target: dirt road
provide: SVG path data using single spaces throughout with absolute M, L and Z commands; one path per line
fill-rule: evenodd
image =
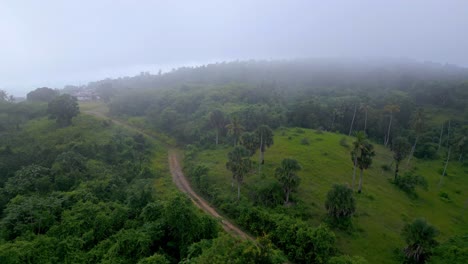
M 183 173 L 181 168 L 177 154 L 175 150 L 169 150 L 169 161 L 171 174 L 174 182 L 178 188 L 189 196 L 194 204 L 208 214 L 219 220 L 224 230 L 229 233 L 239 237 L 253 241 L 256 240 L 238 228 L 229 221 L 217 213 L 217 211 L 211 206 L 201 197 L 192 189 L 189 183 Z
M 183 173 L 180 165 L 179 158 L 175 149 L 169 149 L 168 156 L 169 162 L 171 175 L 174 182 L 179 190 L 187 194 L 195 205 L 206 213 L 219 220 L 220 223 L 225 231 L 235 236 L 248 240 L 255 241 L 255 239 L 241 230 L 229 221 L 222 216 L 207 202 L 194 191 L 191 187 L 188 181 Z M 84 113 L 95 116 L 100 118 L 104 118 L 112 120 L 116 124 L 127 128 L 134 131 L 137 131 L 149 137 L 153 137 L 146 133 L 135 128 L 130 126 L 124 122 L 111 118 L 101 111 L 97 110 L 85 110 Z

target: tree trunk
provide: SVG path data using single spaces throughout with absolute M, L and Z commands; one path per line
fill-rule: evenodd
M 361 193 L 362 191 L 362 187 L 363 173 L 363 169 L 361 169 L 360 172 L 360 178 L 359 182 L 358 193 Z
M 451 152 L 451 147 L 449 147 L 447 157 L 445 164 L 444 169 L 439 182 L 439 189 L 441 186 L 443 181 L 444 175 L 445 177 L 446 170 L 448 166 L 449 161 Z
M 461 162 L 462 160 L 463 154 L 462 152 L 459 156 L 459 157 L 458 161 Z
M 263 134 L 259 135 L 261 136 L 260 141 L 260 151 L 259 155 L 260 154 L 259 162 L 260 166 L 262 164 L 264 164 L 264 153 L 263 138 Z
M 395 164 L 396 168 L 395 166 L 395 171 L 394 180 L 396 181 L 398 177 L 399 167 L 399 162 L 396 162 Z
M 389 141 L 390 135 L 391 126 L 393 117 L 393 114 L 390 114 L 390 119 L 388 128 L 387 137 L 385 141 L 385 144 L 383 145 L 387 146 Z
M 357 155 L 356 153 L 354 160 L 353 176 L 352 186 L 353 192 L 355 189 L 355 179 L 356 175 L 357 159 Z
M 238 190 L 238 202 L 240 199 L 240 183 L 238 180 L 237 185 L 238 189 L 237 187 Z
M 217 128 L 216 130 L 216 145 L 218 145 L 219 134 L 219 130 Z
M 367 120 L 368 114 L 368 110 L 366 107 L 365 112 L 365 117 L 364 130 L 366 133 L 367 135 Z
M 414 154 L 416 145 L 419 137 L 419 136 L 420 135 L 416 136 L 415 141 L 412 147 L 410 154 L 408 158 L 407 165 L 409 165 L 410 161 Z
M 355 105 L 353 116 L 352 121 L 350 126 L 349 135 L 350 136 L 351 136 L 353 125 L 354 122 L 357 109 L 357 105 Z
M 438 147 L 437 152 L 439 151 L 441 147 L 442 137 L 444 125 L 442 124 L 441 130 L 440 134 Z
M 288 204 L 289 202 L 290 191 L 288 188 L 286 191 L 286 197 L 285 204 Z
M 451 125 L 451 121 L 449 119 L 447 134 L 447 149 L 449 146 L 450 132 Z
M 330 128 L 333 133 L 335 120 L 336 119 L 336 115 L 334 112 L 331 126 L 331 128 Z

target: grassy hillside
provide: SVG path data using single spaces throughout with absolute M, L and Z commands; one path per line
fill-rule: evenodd
M 440 170 L 443 166 L 442 161 L 426 161 L 413 159 L 410 166 L 406 167 L 406 159 L 402 164 L 402 173 L 412 170 L 416 174 L 424 176 L 428 182 L 428 191 L 417 188 L 418 198 L 411 198 L 389 181 L 393 178 L 393 171 L 382 171 L 382 165 L 390 165 L 392 161 L 392 152 L 380 145 L 374 144 L 376 153 L 372 167 L 364 173 L 363 193 L 355 195 L 357 202 L 357 212 L 353 220 L 354 232 L 337 231 L 339 249 L 348 254 L 364 256 L 371 263 L 396 263 L 392 256 L 393 250 L 405 246 L 400 234 L 405 223 L 409 222 L 418 217 L 424 217 L 440 230 L 440 241 L 456 234 L 468 232 L 468 190 L 462 187 L 468 185 L 468 168 L 453 160 L 448 167 L 448 174 L 439 190 Z M 305 129 L 290 128 L 275 130 L 274 145 L 265 153 L 265 163 L 259 174 L 257 169 L 246 177 L 242 191 L 243 197 L 249 197 L 250 190 L 268 179 L 274 179 L 274 171 L 283 158 L 291 157 L 298 160 L 303 168 L 299 173 L 301 183 L 298 191 L 293 197 L 297 204 L 289 208 L 277 208 L 273 210 L 293 213 L 295 207 L 302 207 L 307 222 L 315 226 L 322 221 L 326 213 L 324 206 L 325 197 L 333 184 L 340 183 L 352 184 L 352 162 L 350 156 L 350 149 L 339 142 L 344 138 L 350 147 L 354 138 L 338 134 Z M 227 199 L 234 199 L 236 193 L 231 188 L 231 174 L 225 167 L 227 154 L 232 148 L 221 147 L 217 149 L 200 151 L 196 156 L 195 163 L 206 165 L 210 169 L 208 180 L 216 191 Z M 447 193 L 450 201 L 440 198 L 441 191 Z M 258 152 L 252 159 L 258 160 Z

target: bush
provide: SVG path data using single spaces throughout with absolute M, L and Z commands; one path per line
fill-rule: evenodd
M 356 209 L 356 203 L 354 198 L 352 189 L 345 185 L 339 185 L 335 184 L 329 192 L 328 191 L 327 198 L 325 204 L 326 209 L 330 218 L 331 222 L 334 226 L 343 227 L 348 227 L 351 223 L 351 216 L 355 213 Z
M 451 202 L 451 200 L 449 196 L 446 192 L 440 192 L 439 195 L 440 199 L 445 202 Z
M 420 218 L 414 220 L 411 224 L 406 224 L 402 231 L 402 236 L 407 244 L 404 250 L 404 253 L 407 259 L 408 260 L 417 263 L 424 263 L 429 257 L 431 253 L 433 247 L 437 245 L 435 238 L 438 234 L 438 232 L 436 228 L 428 223 L 426 220 Z
M 438 149 L 438 145 L 434 143 L 425 143 L 417 146 L 414 153 L 414 156 L 420 159 L 429 159 L 433 160 L 438 158 L 437 149 Z
M 300 144 L 303 145 L 310 145 L 310 142 L 308 138 L 303 138 L 302 140 L 301 138 Z
M 346 138 L 344 137 L 342 137 L 339 142 L 340 145 L 348 149 L 350 148 L 350 147 L 349 143 L 348 143 Z
M 394 182 L 397 187 L 407 193 L 408 195 L 416 197 L 417 196 L 415 192 L 415 187 L 418 186 L 422 187 L 423 189 L 427 189 L 427 183 L 426 179 L 422 176 L 418 175 L 413 175 L 412 173 L 408 172 L 403 176 L 399 177 L 394 181 Z

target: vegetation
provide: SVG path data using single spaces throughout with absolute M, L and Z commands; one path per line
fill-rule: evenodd
M 402 231 L 402 235 L 404 238 L 407 245 L 404 250 L 405 255 L 408 260 L 413 261 L 417 263 L 425 263 L 429 257 L 432 249 L 438 243 L 435 239 L 438 232 L 435 227 L 434 227 L 428 223 L 424 219 L 418 218 L 410 224 L 405 225 Z
M 283 159 L 281 166 L 277 168 L 275 173 L 278 180 L 281 184 L 285 195 L 285 204 L 288 204 L 291 192 L 296 190 L 300 182 L 300 179 L 296 173 L 298 171 L 302 168 L 296 160 L 292 159 L 287 159 Z
M 350 224 L 350 220 L 356 210 L 356 204 L 355 200 L 353 196 L 353 192 L 350 188 L 345 185 L 334 185 L 332 189 L 328 192 L 326 201 L 325 206 L 329 216 L 334 224 L 343 226 L 347 226 Z
M 445 259 L 464 264 L 467 232 L 466 187 L 468 183 L 466 162 L 468 123 L 468 72 L 461 68 L 413 63 L 366 64 L 310 60 L 291 61 L 258 61 L 223 63 L 193 68 L 182 68 L 166 74 L 144 74 L 130 78 L 108 79 L 88 84 L 85 88 L 97 91 L 108 105 L 113 120 L 99 120 L 77 113 L 61 119 L 49 110 L 59 126 L 46 119 L 46 106 L 40 102 L 10 103 L 6 94 L 0 104 L 0 205 L 3 209 L 0 224 L 0 259 L 12 262 L 39 262 L 46 259 L 53 262 L 162 263 L 225 263 L 228 259 L 233 263 L 387 263 L 415 262 L 442 263 Z M 197 211 L 186 197 L 177 195 L 168 175 L 166 149 L 168 145 L 185 149 L 184 170 L 195 190 L 221 213 L 257 239 L 256 244 L 222 234 L 215 221 Z M 422 216 L 438 227 L 440 234 L 425 221 L 409 221 Z M 354 194 L 358 169 L 360 173 L 358 194 Z M 61 95 L 50 102 L 65 101 Z M 445 243 L 436 244 L 435 234 Z M 267 162 L 263 158 L 268 147 Z

